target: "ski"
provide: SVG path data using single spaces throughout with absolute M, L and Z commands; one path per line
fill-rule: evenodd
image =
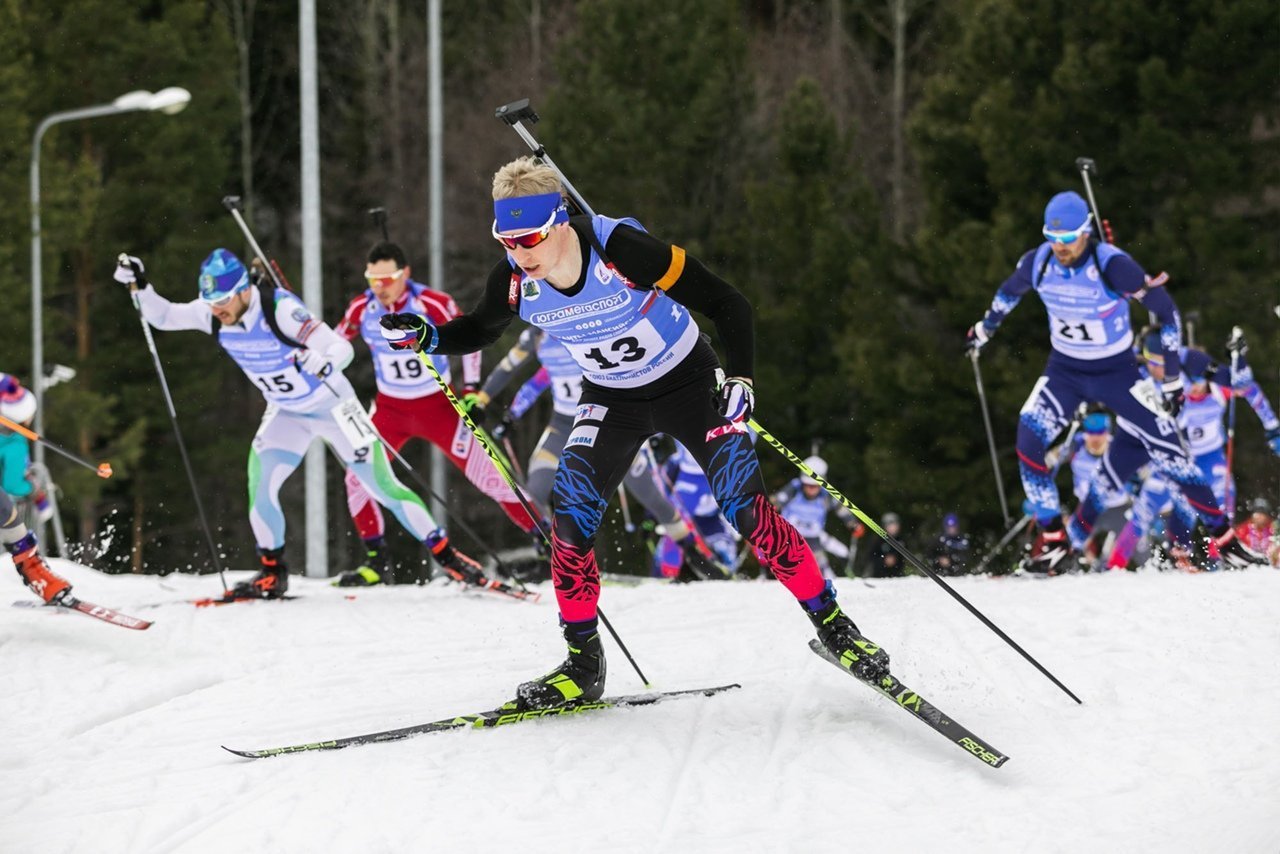
M 300 598 L 296 596 L 288 595 L 266 599 L 256 596 L 237 596 L 226 595 L 219 597 L 209 597 L 200 599 L 184 600 L 187 604 L 192 604 L 199 608 L 204 607 L 214 607 L 245 602 L 272 601 L 285 601 Z
M 43 603 L 23 600 L 12 603 L 15 607 L 52 608 L 63 610 L 76 611 L 106 622 L 126 628 L 137 630 L 145 630 L 151 626 L 153 622 L 126 615 L 116 610 L 81 600 L 68 594 L 55 603 Z
M 994 768 L 1000 767 L 1010 758 L 960 724 L 954 721 L 918 694 L 904 685 L 889 673 L 877 684 L 864 682 L 886 696 L 902 708 L 984 763 Z M 848 675 L 853 675 L 840 664 L 817 639 L 809 641 L 809 645 L 813 652 Z
M 417 725 L 391 730 L 293 746 L 258 750 L 238 750 L 223 746 L 224 750 L 241 757 L 253 759 L 269 757 L 292 753 L 339 749 L 373 743 L 396 741 L 423 734 L 453 730 L 493 728 L 548 717 L 574 716 L 605 709 L 653 705 L 670 699 L 697 696 L 710 696 L 739 688 L 738 683 L 714 687 L 601 698 L 591 702 L 570 702 L 551 708 L 521 712 L 503 707 L 487 711 L 465 714 Z
M 523 601 L 538 602 L 541 597 L 541 593 L 531 590 L 517 587 L 496 579 L 485 578 L 480 584 L 464 584 L 464 590 L 480 590 Z

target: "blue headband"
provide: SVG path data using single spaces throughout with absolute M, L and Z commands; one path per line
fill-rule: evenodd
M 495 223 L 494 228 L 496 232 L 533 231 L 541 228 L 555 215 L 555 223 L 566 223 L 569 218 L 564 198 L 560 192 L 552 192 L 543 194 L 494 200 Z
M 1083 421 L 1083 429 L 1086 434 L 1100 434 L 1109 432 L 1110 428 L 1110 418 L 1105 413 L 1095 412 L 1087 415 Z

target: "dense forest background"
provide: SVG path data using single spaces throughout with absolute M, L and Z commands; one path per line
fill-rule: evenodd
M 957 509 L 980 540 L 994 539 L 1002 527 L 964 335 L 1022 252 L 1038 243 L 1041 208 L 1054 191 L 1081 188 L 1075 157 L 1096 158 L 1098 203 L 1122 245 L 1151 273 L 1166 269 L 1183 312 L 1197 312 L 1196 338 L 1218 354 L 1234 323 L 1246 329 L 1252 362 L 1271 401 L 1280 390 L 1280 112 L 1280 7 L 1269 0 L 1088 0 L 1067 6 L 1036 0 L 577 0 L 470 0 L 443 4 L 446 270 L 441 286 L 469 306 L 495 257 L 488 187 L 494 169 L 527 149 L 493 114 L 495 106 L 528 96 L 543 117 L 535 133 L 598 212 L 638 217 L 652 231 L 685 247 L 747 293 L 757 308 L 759 420 L 801 454 L 820 447 L 835 483 L 869 513 L 900 512 L 910 542 L 934 535 L 942 512 Z M 79 375 L 46 396 L 46 434 L 90 459 L 111 459 L 117 475 L 107 482 L 50 457 L 70 535 L 94 564 L 112 571 L 210 570 L 161 394 L 134 308 L 110 274 L 119 251 L 141 255 L 162 294 L 194 299 L 198 263 L 214 245 L 244 248 L 219 199 L 240 193 L 261 242 L 300 281 L 297 5 L 255 0 L 67 0 L 53 4 L 0 0 L 0 260 L 0 369 L 30 379 L 30 288 L 27 174 L 32 132 L 45 114 L 109 101 L 128 90 L 186 86 L 194 100 L 178 116 L 138 113 L 57 126 L 42 143 L 46 363 L 71 364 Z M 363 256 L 376 235 L 365 210 L 382 204 L 422 279 L 427 271 L 426 0 L 350 0 L 318 4 L 324 283 L 323 316 L 332 323 L 362 284 Z M 264 403 L 211 340 L 195 333 L 158 334 L 158 344 L 209 512 L 233 567 L 251 568 L 253 542 L 246 517 L 245 456 Z M 983 365 L 1010 502 L 1021 500 L 1013 444 L 1018 410 L 1048 355 L 1043 308 L 1028 299 L 985 352 Z M 1279 497 L 1280 463 L 1266 451 L 1257 419 L 1242 411 L 1237 438 L 1240 494 Z M 330 465 L 330 544 L 335 570 L 348 568 L 354 545 L 339 474 Z M 517 533 L 451 473 L 455 511 L 509 545 Z M 302 565 L 302 476 L 287 485 L 291 559 Z M 350 376 L 367 398 L 374 388 L 367 353 L 360 343 Z M 780 457 L 761 449 L 768 480 L 778 487 L 794 473 Z M 542 425 L 529 417 L 513 438 L 528 450 Z M 489 368 L 506 350 L 498 345 L 484 355 Z

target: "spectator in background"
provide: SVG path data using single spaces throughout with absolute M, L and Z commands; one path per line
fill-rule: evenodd
M 28 477 L 28 470 L 31 463 L 29 442 L 24 436 L 0 425 L 0 488 L 16 503 L 25 503 L 31 499 L 36 490 Z M 35 394 L 23 387 L 13 375 L 0 373 L 0 415 L 23 426 L 28 426 L 35 416 Z
M 971 548 L 969 537 L 961 531 L 960 522 L 957 514 L 953 512 L 944 515 L 942 532 L 932 547 L 931 554 L 934 569 L 940 575 L 957 575 L 964 574 L 969 560 Z
M 869 559 L 867 573 L 869 577 L 903 577 L 903 558 L 883 539 L 879 539 Z M 894 513 L 886 513 L 881 520 L 881 525 L 890 536 L 898 539 L 901 529 L 901 522 L 899 516 Z
M 1251 516 L 1236 527 L 1237 537 L 1249 547 L 1267 556 L 1270 566 L 1280 567 L 1280 532 L 1272 515 L 1272 508 L 1265 498 L 1257 497 L 1249 505 Z

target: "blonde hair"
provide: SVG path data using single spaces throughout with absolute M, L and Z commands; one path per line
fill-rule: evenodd
M 499 169 L 493 177 L 492 190 L 493 199 L 497 200 L 555 192 L 563 193 L 564 189 L 554 170 L 547 166 L 537 162 L 532 156 L 524 156 L 508 163 Z

